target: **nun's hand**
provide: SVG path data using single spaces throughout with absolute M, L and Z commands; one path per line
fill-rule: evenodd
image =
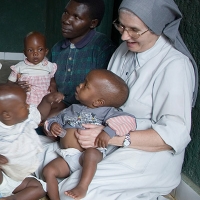
M 89 124 L 85 124 L 83 125 L 85 129 L 79 129 L 76 131 L 75 132 L 75 136 L 76 136 L 78 141 L 81 146 L 81 147 L 86 149 L 92 147 L 96 147 L 95 143 L 94 145 L 97 136 L 100 134 L 104 127 L 105 126 L 99 125 Z

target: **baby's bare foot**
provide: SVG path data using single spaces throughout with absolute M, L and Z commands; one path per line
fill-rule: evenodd
M 65 192 L 66 195 L 71 197 L 76 200 L 82 199 L 82 198 L 86 196 L 87 190 L 88 189 L 80 186 L 76 186 L 76 187 L 70 190 Z

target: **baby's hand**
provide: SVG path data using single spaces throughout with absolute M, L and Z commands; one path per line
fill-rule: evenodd
M 21 77 L 21 73 L 18 73 L 17 76 L 17 80 L 18 82 Z
M 64 99 L 64 95 L 62 93 L 58 92 L 52 92 L 50 93 L 43 98 L 46 98 L 46 100 L 48 103 L 52 103 L 51 104 L 55 102 L 59 103 Z
M 58 123 L 55 122 L 51 125 L 50 130 L 51 134 L 55 137 L 56 137 L 61 134 L 61 133 L 63 129 L 62 128 Z
M 54 78 L 51 78 L 50 85 L 48 89 L 49 92 L 56 92 L 57 90 L 56 82 Z
M 4 156 L 0 154 L 0 164 L 4 164 L 8 163 L 8 159 Z
M 110 136 L 104 131 L 102 131 L 97 137 L 95 141 L 95 146 L 105 148 L 108 146 L 108 143 L 110 139 Z
M 28 82 L 24 81 L 22 81 L 20 80 L 21 76 L 21 73 L 18 73 L 17 75 L 17 79 L 16 83 L 23 89 L 24 89 L 25 92 L 30 92 L 31 90 L 31 86 Z

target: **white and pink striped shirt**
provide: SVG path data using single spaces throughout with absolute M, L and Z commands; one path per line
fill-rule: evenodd
M 12 70 L 10 75 L 7 79 L 15 83 L 17 80 L 21 81 L 25 81 L 29 83 L 30 85 L 31 91 L 27 93 L 27 103 L 30 104 L 35 105 L 37 106 L 41 101 L 44 96 L 49 93 L 48 89 L 49 89 L 51 78 L 55 76 L 54 75 L 57 69 L 57 67 L 56 63 L 52 63 L 50 62 L 45 58 L 43 61 L 36 65 L 35 65 L 31 63 L 26 59 L 22 61 L 17 64 L 10 67 Z

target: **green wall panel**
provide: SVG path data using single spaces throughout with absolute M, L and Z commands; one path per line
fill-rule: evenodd
M 105 4 L 105 13 L 101 23 L 99 27 L 97 27 L 97 31 L 101 32 L 105 34 L 109 37 L 111 37 L 112 24 L 113 14 L 114 0 L 104 0 Z
M 61 28 L 61 17 L 65 7 L 69 0 L 61 0 L 57 1 L 53 0 L 49 0 L 47 1 L 47 5 L 46 22 L 45 33 L 47 40 L 47 45 L 49 49 L 58 41 L 61 39 L 62 39 Z
M 119 33 L 114 27 L 113 25 L 112 28 L 112 32 L 111 37 L 113 41 L 116 45 L 118 45 L 122 42 L 121 38 L 121 34 L 119 34 Z M 113 22 L 117 17 L 118 19 L 118 9 L 121 3 L 121 0 L 115 0 L 113 10 Z
M 191 52 L 195 59 L 199 67 L 200 65 L 200 53 L 199 49 L 200 43 L 200 8 L 200 1 L 198 0 L 176 0 L 176 2 L 179 6 L 179 7 L 183 14 L 183 19 L 181 23 L 180 31 L 183 38 L 187 46 Z M 200 97 L 198 93 L 198 97 L 196 105 L 192 113 L 192 124 L 191 137 L 192 139 L 188 146 L 186 150 L 185 159 L 183 166 L 182 172 L 189 178 L 197 185 L 200 187 Z
M 65 6 L 70 0 L 61 0 L 57 1 L 53 0 L 44 1 L 37 0 L 33 1 L 21 0 L 5 0 L 7 1 L 0 0 L 0 14 L 1 12 L 0 21 L 0 25 L 1 29 L 0 34 L 0 52 L 23 52 L 23 39 L 26 34 L 32 30 L 36 30 L 44 33 L 47 39 L 47 45 L 49 49 L 59 40 L 62 39 L 61 28 L 61 16 L 63 12 Z M 104 0 L 106 5 L 106 9 L 104 17 L 101 25 L 96 29 L 101 32 L 102 32 L 111 37 L 112 22 L 113 8 L 114 4 L 114 0 Z
M 22 52 L 23 50 L 23 39 L 25 35 L 29 32 L 33 30 L 36 30 L 44 33 L 45 27 L 46 5 L 46 1 L 42 0 L 29 1 L 27 0 L 0 0 L 0 52 Z

